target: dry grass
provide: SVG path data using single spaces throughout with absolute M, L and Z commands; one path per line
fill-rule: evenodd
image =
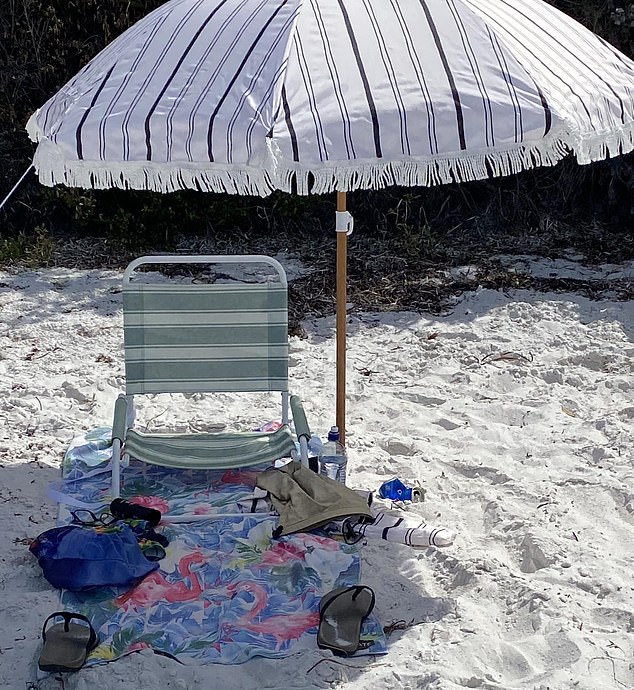
M 498 256 L 527 254 L 555 258 L 569 255 L 570 249 L 584 258 L 580 262 L 593 264 L 624 261 L 634 257 L 634 242 L 629 233 L 611 234 L 599 227 L 575 228 L 552 223 L 540 232 L 515 234 L 489 228 L 481 223 L 477 228 L 469 227 L 455 228 L 434 237 L 406 230 L 380 233 L 359 229 L 350 237 L 348 254 L 349 300 L 354 311 L 410 310 L 441 314 L 458 296 L 479 287 L 505 290 L 515 288 L 554 292 L 573 292 L 592 298 L 609 297 L 619 300 L 634 299 L 634 282 L 626 279 L 609 280 L 535 277 L 504 265 Z M 301 335 L 300 321 L 307 316 L 324 316 L 335 312 L 335 244 L 334 233 L 290 229 L 264 236 L 255 232 L 232 233 L 210 239 L 183 237 L 178 239 L 175 250 L 184 253 L 261 253 L 274 255 L 281 251 L 291 251 L 311 273 L 291 281 L 289 289 L 289 314 L 292 332 Z M 97 238 L 57 240 L 48 265 L 82 268 L 121 268 L 141 253 L 157 253 L 165 250 L 161 247 L 150 250 Z M 468 272 L 455 269 L 461 266 L 469 266 Z

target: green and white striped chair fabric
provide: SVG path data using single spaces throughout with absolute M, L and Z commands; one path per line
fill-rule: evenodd
M 284 426 L 272 433 L 244 432 L 239 434 L 225 433 L 169 434 L 148 434 L 128 429 L 125 444 L 126 453 L 145 462 L 173 468 L 190 469 L 206 469 L 218 467 L 226 469 L 250 466 L 290 455 L 295 448 L 295 444 L 288 426 Z
M 129 283 L 124 286 L 124 325 L 126 388 L 128 394 L 173 392 L 254 391 L 287 391 L 288 385 L 287 286 L 276 283 L 242 284 L 199 284 L 153 285 Z

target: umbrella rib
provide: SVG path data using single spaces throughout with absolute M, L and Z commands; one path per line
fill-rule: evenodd
M 287 99 L 285 86 L 283 83 L 281 92 L 286 124 L 289 132 L 293 155 L 293 159 L 295 162 L 299 162 L 299 153 L 296 132 L 292 123 L 290 107 Z
M 515 133 L 514 140 L 516 143 L 524 140 L 524 134 L 522 110 L 505 54 L 500 45 L 498 37 L 491 30 L 487 25 L 487 33 L 493 51 L 497 58 L 501 73 L 507 86 L 509 97 L 513 106 L 515 116 L 514 121 Z
M 399 116 L 401 148 L 404 155 L 411 155 L 411 151 L 407 119 L 407 112 L 400 89 L 394 68 L 380 25 L 373 7 L 365 0 L 364 1 L 365 8 L 372 25 L 381 57 L 390 85 L 398 111 Z
M 390 0 L 394 12 L 401 29 L 407 47 L 407 51 L 412 65 L 414 69 L 421 92 L 424 96 L 424 102 L 427 115 L 427 128 L 429 140 L 430 152 L 434 155 L 439 152 L 436 118 L 433 101 L 431 97 L 427 80 L 410 32 L 401 9 L 395 0 Z
M 495 140 L 494 121 L 490 97 L 487 92 L 486 84 L 483 78 L 478 60 L 475 54 L 462 18 L 453 0 L 449 0 L 447 5 L 453 17 L 463 46 L 464 54 L 471 68 L 475 83 L 479 91 L 482 102 L 484 115 L 486 143 L 487 147 L 495 147 Z
M 455 80 L 450 68 L 438 31 L 425 0 L 420 0 L 420 3 L 426 16 L 432 34 L 451 89 L 453 99 L 455 106 L 459 140 L 461 150 L 467 150 L 462 107 Z
M 343 94 L 341 80 L 336 60 L 333 55 L 332 42 L 325 25 L 324 18 L 318 3 L 314 0 L 312 0 L 311 4 L 314 16 L 317 22 L 323 48 L 323 55 L 327 65 L 331 80 L 334 94 L 342 117 L 343 133 L 343 138 L 348 158 L 356 156 L 354 144 L 352 137 L 350 117 L 347 107 L 345 95 Z
M 223 0 L 209 15 L 200 26 L 179 59 L 169 77 L 146 115 L 144 126 L 146 143 L 146 157 L 148 161 L 152 160 L 152 151 L 150 125 L 150 120 L 164 94 L 169 86 L 189 53 L 203 31 L 215 15 L 228 0 Z
M 82 132 L 83 126 L 87 119 L 89 114 L 97 101 L 118 62 L 115 62 L 107 73 L 105 77 L 96 92 L 92 100 L 90 105 L 83 114 L 76 130 L 77 156 L 79 160 L 83 160 L 83 153 Z
M 382 153 L 378 118 L 375 104 L 371 92 L 369 83 L 361 57 L 358 45 L 356 39 L 349 17 L 342 0 L 337 0 L 343 16 L 345 26 L 351 42 L 351 45 L 360 74 L 371 115 L 373 128 L 375 150 L 377 158 L 382 158 Z
M 213 129 L 214 121 L 222 105 L 230 93 L 233 86 L 252 53 L 271 23 L 284 6 L 288 3 L 288 0 L 283 0 L 278 6 L 262 27 L 255 39 L 245 54 L 241 62 L 227 86 L 210 117 L 207 136 L 208 152 L 209 161 L 214 163 L 213 148 Z
M 517 39 L 521 46 L 545 69 L 549 71 L 553 78 L 557 79 L 563 84 L 569 88 L 579 101 L 590 123 L 592 124 L 592 118 L 588 109 L 581 95 L 574 89 L 572 84 L 567 81 L 554 71 L 540 58 L 536 52 L 523 42 Z M 488 20 L 496 34 L 503 33 L 504 27 L 500 25 L 499 19 L 489 12 L 481 8 L 477 11 Z M 527 73 L 529 73 L 539 93 L 542 103 L 546 104 L 546 99 L 534 76 L 528 68 L 524 67 Z M 549 121 L 546 128 L 547 133 L 551 128 L 550 106 L 546 110 L 546 114 Z M 526 18 L 522 13 L 518 13 Z

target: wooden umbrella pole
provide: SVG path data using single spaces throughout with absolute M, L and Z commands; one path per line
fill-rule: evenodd
M 337 235 L 336 291 L 337 298 L 336 307 L 336 422 L 339 429 L 341 445 L 345 445 L 346 393 L 346 315 L 347 293 L 347 232 L 338 230 Z M 346 212 L 346 192 L 337 192 L 337 212 Z

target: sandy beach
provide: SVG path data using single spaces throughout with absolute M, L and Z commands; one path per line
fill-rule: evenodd
M 61 458 L 74 435 L 110 423 L 115 397 L 124 389 L 120 271 L 54 269 L 0 271 L 0 517 L 5 532 L 0 556 L 0 687 L 13 689 L 174 688 L 376 688 L 590 690 L 634 688 L 634 429 L 634 301 L 592 300 L 577 294 L 479 289 L 458 298 L 439 317 L 408 312 L 350 313 L 348 351 L 348 486 L 374 491 L 392 476 L 426 488 L 426 500 L 406 509 L 458 535 L 448 549 L 418 549 L 371 539 L 361 548 L 363 583 L 375 589 L 377 617 L 389 631 L 387 656 L 341 659 L 315 647 L 280 660 L 256 659 L 238 666 L 184 665 L 145 650 L 115 662 L 87 668 L 62 680 L 37 674 L 41 627 L 47 615 L 58 608 L 58 596 L 29 552 L 28 541 L 55 524 L 56 505 L 47 495 L 49 483 L 59 478 Z M 290 338 L 292 388 L 302 397 L 312 430 L 323 437 L 334 420 L 335 376 L 334 317 L 303 320 L 306 338 Z M 256 396 L 258 416 L 248 420 L 243 403 L 223 395 L 202 403 L 190 400 L 176 406 L 171 418 L 177 426 L 202 429 L 237 420 L 238 425 L 266 421 L 277 415 L 277 397 Z M 574 258 L 552 261 L 525 256 L 505 260 L 534 275 L 634 280 L 634 264 L 584 267 Z M 163 420 L 166 402 L 157 398 L 142 407 L 146 419 Z M 294 258 L 280 257 L 291 268 Z

